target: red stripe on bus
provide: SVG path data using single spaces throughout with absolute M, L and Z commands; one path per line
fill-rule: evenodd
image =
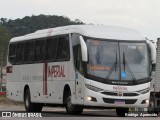
M 47 95 L 48 91 L 47 78 L 47 63 L 44 63 L 45 67 L 44 75 L 45 87 L 45 95 Z
M 45 77 L 44 79 L 45 73 L 45 65 L 43 63 L 43 95 L 45 95 Z
M 48 90 L 47 79 L 47 72 L 48 66 L 47 68 L 48 64 L 46 63 L 44 63 L 43 66 L 43 95 L 47 95 L 48 94 Z
M 12 66 L 7 66 L 6 71 L 6 73 L 12 73 Z

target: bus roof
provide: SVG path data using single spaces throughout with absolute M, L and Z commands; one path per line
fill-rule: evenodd
M 12 38 L 10 42 L 16 42 L 26 40 L 34 39 L 38 38 L 42 38 L 52 36 L 65 34 L 72 33 L 78 33 L 85 36 L 90 37 L 106 39 L 121 40 L 145 40 L 145 38 L 138 32 L 132 29 L 128 28 L 114 26 L 98 25 L 70 25 L 68 26 L 58 27 L 54 28 L 50 28 L 36 31 L 33 33 L 22 36 Z

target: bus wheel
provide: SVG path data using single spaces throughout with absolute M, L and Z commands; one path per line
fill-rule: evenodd
M 150 101 L 148 108 L 148 113 L 155 113 L 154 106 L 154 102 L 152 101 Z
M 116 108 L 116 110 L 117 116 L 124 117 L 125 117 L 126 112 L 128 115 L 129 109 L 130 108 Z
M 155 97 L 153 93 L 151 93 L 150 96 L 150 100 L 148 108 L 148 113 L 150 114 L 154 113 L 158 115 L 158 111 L 155 110 L 155 105 L 156 107 L 155 102 Z
M 27 112 L 41 112 L 43 105 L 38 103 L 32 103 L 30 97 L 30 91 L 28 88 L 25 92 L 24 100 L 25 108 Z
M 66 110 L 68 114 L 73 114 L 71 115 L 75 114 L 73 115 L 81 114 L 83 111 L 83 107 L 81 106 L 73 105 L 71 102 L 71 92 L 68 92 L 67 96 L 66 97 Z

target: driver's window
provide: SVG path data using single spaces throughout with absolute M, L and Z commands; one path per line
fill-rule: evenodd
M 81 48 L 79 36 L 78 34 L 72 34 L 72 43 L 73 49 L 74 63 L 76 69 L 82 74 L 83 74 L 83 70 L 82 57 Z

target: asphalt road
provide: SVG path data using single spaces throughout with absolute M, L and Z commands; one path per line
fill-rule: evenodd
M 149 120 L 153 119 L 158 120 L 160 119 L 160 115 L 159 113 L 158 117 L 141 117 L 139 116 L 135 118 L 136 114 L 131 112 L 128 114 L 133 117 L 117 117 L 116 114 L 115 110 L 105 110 L 85 109 L 84 112 L 80 115 L 68 115 L 65 110 L 64 108 L 46 107 L 43 108 L 42 113 L 38 113 L 37 116 L 39 117 L 32 117 L 32 113 L 30 114 L 26 113 L 23 105 L 8 105 L 0 104 L 0 113 L 2 116 L 2 112 L 9 111 L 9 112 L 12 111 L 12 116 L 14 113 L 14 117 L 0 117 L 0 120 L 130 120 L 134 119 Z M 24 115 L 31 116 L 29 117 L 16 117 L 16 113 L 19 114 L 17 113 L 21 114 L 20 116 Z M 146 115 L 145 113 L 142 114 Z

